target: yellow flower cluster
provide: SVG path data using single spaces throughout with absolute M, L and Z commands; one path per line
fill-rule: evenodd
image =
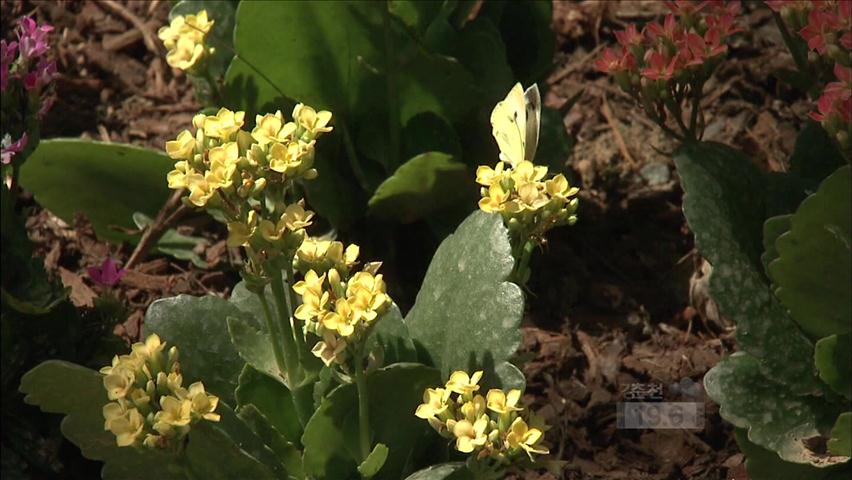
M 103 407 L 104 429 L 112 432 L 116 437 L 116 442 L 119 447 L 143 445 L 150 448 L 166 448 L 175 446 L 189 431 L 191 425 L 203 419 L 218 422 L 220 417 L 215 411 L 218 404 L 218 397 L 208 394 L 201 382 L 192 383 L 188 389 L 182 386 L 183 381 L 178 360 L 178 350 L 174 346 L 165 353 L 166 344 L 155 334 L 150 336 L 143 342 L 134 344 L 130 354 L 114 357 L 111 365 L 99 370 L 104 375 L 103 384 L 110 402 Z
M 486 166 L 478 166 L 476 182 L 482 186 L 479 208 L 486 212 L 498 212 L 503 216 L 510 230 L 514 232 L 520 231 L 534 238 L 540 238 L 548 229 L 565 224 L 573 225 L 576 221 L 577 199 L 578 188 L 571 187 L 564 175 L 559 174 L 549 179 L 545 179 L 548 173 L 547 166 L 538 166 L 527 160 L 518 163 L 514 168 L 509 164 L 501 161 L 493 168 Z
M 214 115 L 197 114 L 193 119 L 194 133 L 184 129 L 175 140 L 166 142 L 165 149 L 168 155 L 176 161 L 174 169 L 166 176 L 171 189 L 189 189 L 188 200 L 193 206 L 221 211 L 228 222 L 229 244 L 233 246 L 251 246 L 258 250 L 270 245 L 280 248 L 298 248 L 304 233 L 304 228 L 311 224 L 312 212 L 305 210 L 303 201 L 287 205 L 282 202 L 286 188 L 297 178 L 312 179 L 318 175 L 313 167 L 315 141 L 320 135 L 330 131 L 331 112 L 319 111 L 300 103 L 293 110 L 293 121 L 287 122 L 280 111 L 256 117 L 256 127 L 250 132 L 243 130 L 246 113 L 222 108 Z
M 177 16 L 171 20 L 170 25 L 161 27 L 157 34 L 168 50 L 166 57 L 167 62 L 170 66 L 183 70 L 193 70 L 199 63 L 202 58 L 207 54 L 213 53 L 214 49 L 206 47 L 204 43 L 206 37 L 215 22 L 208 19 L 207 10 L 202 10 L 195 15 Z
M 312 270 L 317 274 L 324 274 L 333 268 L 339 273 L 346 277 L 357 261 L 360 250 L 359 245 L 351 244 L 344 248 L 343 242 L 326 240 L 309 237 L 304 239 L 296 252 L 293 265 L 295 269 L 304 275 Z
M 415 416 L 426 420 L 440 434 L 446 438 L 455 439 L 455 448 L 462 453 L 475 453 L 477 459 L 489 458 L 508 463 L 516 458 L 523 451 L 534 461 L 533 454 L 548 454 L 549 450 L 540 444 L 546 428 L 540 420 L 534 417 L 530 420 L 531 426 L 520 414 L 524 409 L 519 404 L 522 391 L 514 389 L 507 392 L 497 389 L 490 389 L 484 397 L 476 392 L 481 388 L 478 384 L 483 372 L 478 371 L 470 375 L 463 371 L 454 371 L 443 388 L 429 388 L 424 392 L 423 403 L 416 408 Z
M 380 264 L 373 263 L 348 278 L 342 278 L 339 271 L 332 267 L 325 273 L 318 275 L 316 271 L 310 270 L 305 274 L 304 279 L 293 285 L 292 289 L 302 297 L 302 303 L 296 310 L 293 316 L 305 322 L 305 329 L 314 333 L 321 337 L 312 350 L 313 354 L 320 358 L 327 366 L 336 363 L 342 364 L 347 358 L 346 345 L 361 341 L 367 331 L 391 303 L 391 298 L 387 295 L 383 275 L 375 273 Z

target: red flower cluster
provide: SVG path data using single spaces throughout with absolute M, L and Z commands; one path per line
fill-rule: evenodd
M 619 86 L 639 100 L 649 110 L 649 105 L 656 105 L 656 111 L 648 113 L 657 121 L 664 120 L 662 98 L 673 98 L 679 104 L 683 93 L 688 91 L 699 92 L 704 83 L 727 52 L 727 40 L 734 34 L 742 30 L 735 22 L 741 8 L 739 0 L 732 1 L 720 0 L 677 0 L 663 2 L 670 12 L 661 23 L 656 21 L 646 24 L 640 32 L 635 25 L 629 25 L 625 30 L 614 32 L 619 46 L 605 49 L 595 63 L 598 70 L 613 75 Z M 694 136 L 694 125 L 690 125 L 688 134 Z M 672 113 L 679 115 L 679 106 Z M 664 106 L 671 109 L 671 103 Z

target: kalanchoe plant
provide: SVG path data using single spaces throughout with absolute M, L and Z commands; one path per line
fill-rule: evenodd
M 0 40 L 0 93 L 2 97 L 2 161 L 5 176 L 5 165 L 12 165 L 10 174 L 16 182 L 18 168 L 38 144 L 40 137 L 40 121 L 49 110 L 53 102 L 52 92 L 53 80 L 56 75 L 56 64 L 50 57 L 50 47 L 48 43 L 48 35 L 54 28 L 48 24 L 40 25 L 30 17 L 20 17 L 15 33 L 17 40 L 10 41 Z
M 782 32 L 801 70 L 834 72 L 837 82 L 827 85 L 811 118 L 823 124 L 809 123 L 800 134 L 787 173 L 762 173 L 744 154 L 724 145 L 701 142 L 700 86 L 723 57 L 725 36 L 737 30 L 734 24 L 738 3 L 682 1 L 668 4 L 674 13 L 663 24 L 649 23 L 641 35 L 633 25 L 616 34 L 621 48 L 607 51 L 597 64 L 644 105 L 646 112 L 674 137 L 684 142 L 673 154 L 684 192 L 683 209 L 698 250 L 712 266 L 709 289 L 721 312 L 736 323 L 739 352 L 722 361 L 704 377 L 707 394 L 720 404 L 720 415 L 739 428 L 737 438 L 746 456 L 751 479 L 809 478 L 818 479 L 846 478 L 852 470 L 852 444 L 849 427 L 852 414 L 850 333 L 852 329 L 852 296 L 849 291 L 852 268 L 849 158 L 835 147 L 847 148 L 849 100 L 849 2 L 784 1 L 766 3 L 776 12 Z M 678 92 L 693 98 L 694 106 L 686 123 L 680 116 Z M 699 35 L 710 48 L 703 57 L 696 55 Z M 663 110 L 673 115 L 680 133 L 666 125 Z M 662 90 L 647 91 L 652 85 Z
M 655 21 L 647 24 L 640 32 L 635 25 L 629 25 L 625 30 L 616 32 L 619 47 L 606 49 L 596 63 L 598 69 L 613 76 L 620 88 L 633 97 L 643 108 L 646 114 L 672 136 L 681 140 L 701 138 L 705 126 L 700 102 L 705 84 L 727 53 L 727 40 L 742 29 L 736 25 L 736 17 L 740 10 L 740 1 L 701 2 L 686 0 L 663 3 L 671 10 L 662 23 Z
M 184 204 L 207 211 L 228 226 L 228 244 L 243 250 L 242 280 L 228 301 L 213 297 L 178 297 L 157 301 L 149 308 L 144 325 L 146 340 L 99 373 L 63 362 L 45 362 L 28 373 L 20 384 L 28 402 L 68 415 L 66 435 L 90 457 L 105 461 L 104 478 L 133 478 L 141 468 L 155 468 L 170 478 L 198 479 L 211 472 L 222 478 L 398 479 L 448 458 L 418 453 L 440 450 L 441 436 L 451 434 L 457 448 L 450 463 L 413 473 L 412 478 L 442 479 L 453 473 L 483 480 L 499 478 L 510 469 L 530 466 L 548 451 L 543 445 L 544 425 L 520 405 L 524 376 L 509 361 L 519 345 L 523 295 L 515 282 L 527 279 L 516 272 L 530 246 L 541 243 L 548 228 L 575 221 L 576 192 L 561 175 L 544 181 L 546 171 L 530 163 L 536 146 L 511 128 L 537 137 L 537 98 L 527 105 L 517 85 L 506 102 L 495 106 L 492 123 L 508 176 L 496 179 L 512 196 L 492 210 L 506 215 L 476 211 L 438 248 L 415 305 L 405 319 L 387 292 L 380 262 L 359 263 L 359 246 L 307 235 L 316 217 L 299 193 L 301 184 L 324 175 L 313 166 L 317 140 L 332 129 L 332 113 L 297 104 L 288 120 L 281 112 L 256 116 L 253 130 L 244 130 L 245 113 L 222 108 L 214 115 L 198 114 L 193 120 L 194 131 L 185 130 L 164 147 L 176 166 L 167 176 L 169 187 L 186 193 Z M 51 393 L 72 381 L 78 394 L 59 398 Z M 165 354 L 165 342 L 182 345 L 181 365 L 174 347 Z M 445 394 L 431 388 L 449 374 Z M 516 115 L 529 109 L 534 121 Z M 417 407 L 425 389 L 425 404 Z

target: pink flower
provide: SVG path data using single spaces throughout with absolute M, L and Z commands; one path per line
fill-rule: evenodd
M 2 149 L 0 149 L 0 162 L 4 165 L 10 164 L 14 156 L 26 147 L 28 140 L 27 134 L 25 133 L 16 141 L 11 143 L 11 138 L 7 133 L 2 140 Z
M 595 66 L 599 71 L 610 74 L 630 70 L 635 67 L 635 58 L 622 47 L 617 47 L 617 49 L 607 48 L 603 52 L 602 56 L 595 61 Z
M 675 68 L 678 59 L 676 55 L 670 59 L 665 55 L 656 51 L 649 51 L 646 55 L 646 63 L 649 66 L 641 71 L 642 76 L 651 80 L 670 80 L 674 74 Z
M 705 19 L 709 29 L 718 31 L 719 36 L 724 39 L 736 33 L 744 31 L 743 29 L 736 24 L 736 18 L 734 14 L 729 13 L 725 13 L 717 16 L 709 16 Z
M 17 46 L 17 42 L 12 42 L 8 43 L 4 40 L 0 40 L 0 91 L 5 92 L 7 88 L 10 70 L 16 55 Z
M 663 25 L 660 25 L 657 21 L 649 23 L 645 27 L 650 38 L 654 40 L 661 38 L 674 42 L 679 35 L 679 28 L 673 14 L 668 14 L 665 18 Z
M 104 287 L 112 287 L 119 283 L 122 277 L 126 274 L 126 269 L 117 269 L 117 264 L 111 257 L 107 257 L 101 267 L 89 267 L 87 270 L 89 277 L 97 284 Z
M 626 48 L 632 45 L 641 45 L 643 41 L 643 36 L 637 29 L 635 24 L 630 24 L 624 31 L 617 31 L 614 33 L 619 44 Z
M 20 29 L 18 34 L 21 56 L 26 59 L 40 56 L 48 50 L 47 34 L 53 30 L 53 27 L 47 24 L 39 26 L 31 17 L 22 17 L 19 21 L 19 25 Z
M 840 20 L 837 13 L 825 11 L 820 9 L 814 9 L 809 13 L 807 25 L 798 32 L 807 42 L 808 48 L 816 51 L 821 54 L 825 54 L 827 46 L 826 41 L 826 34 L 836 32 L 840 26 Z
M 835 63 L 834 70 L 834 74 L 837 79 L 842 82 L 850 86 L 850 89 L 852 89 L 852 67 L 845 67 L 839 63 Z
M 55 78 L 57 70 L 56 67 L 56 63 L 42 58 L 34 70 L 27 73 L 24 77 L 24 86 L 27 91 L 32 90 L 37 88 L 41 88 L 48 84 Z

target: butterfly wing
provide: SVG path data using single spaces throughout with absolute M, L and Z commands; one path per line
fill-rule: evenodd
M 539 139 L 541 108 L 541 99 L 539 90 L 536 83 L 534 84 L 524 92 L 526 117 L 525 134 L 525 159 L 532 161 L 536 152 Z
M 510 91 L 504 100 L 496 104 L 491 115 L 492 133 L 497 143 L 501 153 L 501 159 L 513 166 L 518 164 L 525 159 L 525 144 L 527 136 L 526 131 L 527 116 L 525 94 L 519 82 Z

